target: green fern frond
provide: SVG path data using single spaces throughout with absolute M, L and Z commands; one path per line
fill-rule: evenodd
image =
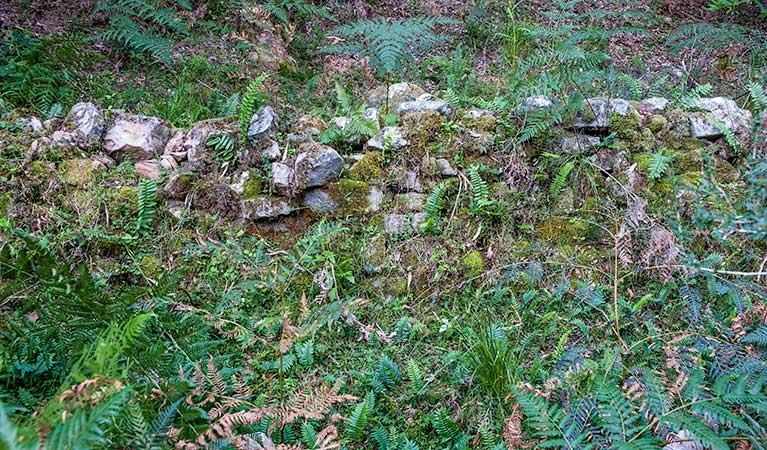
M 490 188 L 486 182 L 479 173 L 481 168 L 479 165 L 473 165 L 467 169 L 468 177 L 471 183 L 472 191 L 472 202 L 470 206 L 470 213 L 493 216 L 498 214 L 496 202 L 490 198 Z
M 369 418 L 368 416 L 370 412 L 370 405 L 368 401 L 363 401 L 356 406 L 346 423 L 345 432 L 345 438 L 350 442 L 358 442 L 363 436 L 367 429 Z
M 221 163 L 228 163 L 232 165 L 236 163 L 237 159 L 237 154 L 235 148 L 235 142 L 231 135 L 225 132 L 217 132 L 209 137 L 205 142 L 206 146 L 211 148 L 214 150 L 213 157 Z
M 265 97 L 261 89 L 262 85 L 268 77 L 268 74 L 261 74 L 249 83 L 240 100 L 239 121 L 240 128 L 243 138 L 247 135 L 248 128 L 252 117 L 264 104 Z
M 433 32 L 435 27 L 455 24 L 455 20 L 439 17 L 422 17 L 420 18 L 398 19 L 389 20 L 382 18 L 359 21 L 353 24 L 343 25 L 335 28 L 330 33 L 349 40 L 349 42 L 327 47 L 323 50 L 328 53 L 343 54 L 357 54 L 361 57 L 369 57 L 371 66 L 381 76 L 401 71 L 405 62 L 414 62 L 414 55 L 424 53 L 435 46 L 448 40 L 449 37 Z M 359 44 L 358 39 L 362 39 L 366 45 Z
M 108 428 L 119 415 L 128 391 L 122 391 L 99 403 L 91 410 L 78 410 L 68 417 L 64 421 L 53 428 L 45 443 L 45 450 L 90 450 L 96 448 L 110 448 L 110 443 L 105 435 Z
M 686 110 L 694 109 L 698 101 L 703 97 L 708 95 L 712 92 L 713 86 L 709 83 L 697 86 L 683 94 L 676 100 L 675 104 L 680 108 Z
M 151 225 L 154 218 L 157 201 L 157 184 L 155 180 L 147 179 L 142 179 L 139 184 L 138 203 L 138 216 L 136 230 L 136 234 L 140 236 L 147 234 L 151 229 Z
M 424 377 L 425 375 L 423 371 L 415 360 L 410 359 L 407 366 L 408 378 L 411 383 L 411 391 L 415 394 L 420 394 L 423 390 L 425 386 L 425 382 Z
M 767 347 L 767 325 L 762 325 L 752 331 L 741 339 L 741 342 L 750 344 L 754 344 L 763 347 Z
M 448 187 L 447 182 L 441 182 L 433 188 L 426 201 L 425 220 L 420 226 L 421 230 L 429 232 L 435 232 L 439 230 L 439 223 L 440 215 L 443 209 Z
M 648 167 L 648 174 L 651 180 L 657 180 L 663 177 L 668 172 L 671 167 L 670 164 L 673 160 L 672 155 L 666 155 L 663 149 L 651 154 L 649 166 Z
M 549 189 L 552 196 L 557 196 L 563 190 L 566 185 L 568 177 L 575 165 L 575 161 L 571 159 L 560 166 L 554 179 Z

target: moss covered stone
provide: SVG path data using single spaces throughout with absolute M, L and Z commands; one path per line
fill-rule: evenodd
M 381 159 L 380 153 L 376 152 L 367 152 L 360 160 L 353 164 L 349 171 L 349 177 L 354 180 L 363 181 L 370 183 L 374 183 L 381 178 L 382 174 Z
M 485 265 L 484 259 L 479 251 L 475 249 L 471 251 L 462 258 L 461 262 L 464 268 L 468 270 L 469 272 L 474 273 L 482 271 L 484 269 Z
M 97 179 L 98 175 L 105 168 L 99 162 L 89 159 L 74 159 L 64 161 L 60 167 L 63 179 L 67 184 L 75 186 L 83 186 L 91 184 Z
M 350 215 L 363 214 L 370 211 L 372 205 L 370 200 L 371 186 L 367 182 L 355 180 L 344 179 L 339 181 L 335 186 L 337 190 L 337 194 L 342 213 Z
M 443 131 L 443 117 L 438 111 L 432 110 L 426 110 L 424 111 L 407 113 L 400 118 L 401 126 L 405 131 L 406 138 L 410 143 L 409 151 L 417 156 L 425 155 L 432 142 L 439 141 Z
M 659 133 L 667 125 L 668 121 L 664 116 L 656 114 L 647 117 L 647 128 L 653 133 Z

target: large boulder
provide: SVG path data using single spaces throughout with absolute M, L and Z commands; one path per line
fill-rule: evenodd
M 344 162 L 343 158 L 332 148 L 328 146 L 320 144 L 309 144 L 302 147 L 301 152 L 297 155 L 293 164 L 294 168 L 296 184 L 299 189 L 303 189 L 322 186 L 328 182 L 337 178 L 343 168 Z
M 693 106 L 703 112 L 690 114 L 689 118 L 692 137 L 702 139 L 717 139 L 723 136 L 722 126 L 736 135 L 742 142 L 746 141 L 750 134 L 752 118 L 751 112 L 740 108 L 733 100 L 722 97 L 698 99 Z
M 172 131 L 166 122 L 156 117 L 119 113 L 106 133 L 104 140 L 104 148 L 108 155 L 119 161 L 130 159 L 135 161 L 152 159 L 160 155 L 171 137 Z
M 582 129 L 586 131 L 592 131 L 601 132 L 609 129 L 614 115 L 623 117 L 632 116 L 639 117 L 638 113 L 634 107 L 627 101 L 622 99 L 608 98 L 600 98 L 587 99 L 583 109 L 576 117 L 575 124 L 575 129 Z

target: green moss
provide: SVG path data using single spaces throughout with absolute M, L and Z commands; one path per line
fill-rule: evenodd
M 363 181 L 351 180 L 341 180 L 336 184 L 337 194 L 343 213 L 350 215 L 363 214 L 371 204 L 368 198 L 371 189 L 369 184 Z
M 616 134 L 618 138 L 616 144 L 616 148 L 620 150 L 623 149 L 634 152 L 650 151 L 655 148 L 655 138 L 652 132 L 646 128 L 642 128 L 642 120 L 638 113 L 633 111 L 625 115 L 612 114 L 610 120 L 610 130 Z
M 420 157 L 426 154 L 432 143 L 439 140 L 443 131 L 443 117 L 439 112 L 432 110 L 428 110 L 421 112 L 414 112 L 404 115 L 401 119 L 401 126 L 406 132 L 406 138 L 410 143 L 408 150 L 415 156 Z
M 93 183 L 97 178 L 103 167 L 100 163 L 89 159 L 71 159 L 63 162 L 60 167 L 64 181 L 68 184 L 75 186 L 85 186 Z
M 458 121 L 459 125 L 472 130 L 482 132 L 487 132 L 491 133 L 495 131 L 497 121 L 497 117 L 487 114 L 483 114 L 476 118 L 472 117 L 466 113 L 459 112 L 457 115 L 459 117 Z
M 157 256 L 153 255 L 143 255 L 137 262 L 138 268 L 142 274 L 146 277 L 151 279 L 155 279 L 162 273 L 163 267 L 161 260 Z
M 472 250 L 466 255 L 462 258 L 461 262 L 464 268 L 468 270 L 471 273 L 477 273 L 483 270 L 485 265 L 484 259 L 481 254 L 478 250 Z
M 263 187 L 263 183 L 260 178 L 256 177 L 252 177 L 243 184 L 243 192 L 242 197 L 246 200 L 253 200 L 262 193 Z
M 354 180 L 370 182 L 374 182 L 382 177 L 381 156 L 379 152 L 368 152 L 350 168 L 350 178 Z
M 554 216 L 546 219 L 537 226 L 537 233 L 539 238 L 544 241 L 561 245 L 573 245 L 578 244 L 590 239 L 597 239 L 599 232 L 585 221 L 574 218 L 570 218 L 558 216 Z
M 647 118 L 647 128 L 653 133 L 657 133 L 661 131 L 665 127 L 668 122 L 664 116 L 655 114 L 657 115 L 652 115 Z

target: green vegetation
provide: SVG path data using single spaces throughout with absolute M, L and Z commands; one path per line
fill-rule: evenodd
M 75 4 L 33 8 L 22 0 L 0 6 L 5 28 L 0 34 L 0 449 L 252 449 L 313 450 L 523 449 L 767 449 L 767 25 L 764 1 L 718 0 L 681 8 L 676 2 L 588 2 L 583 0 L 432 2 L 272 0 L 95 0 L 82 12 Z M 263 127 L 253 125 L 254 115 L 267 116 Z

